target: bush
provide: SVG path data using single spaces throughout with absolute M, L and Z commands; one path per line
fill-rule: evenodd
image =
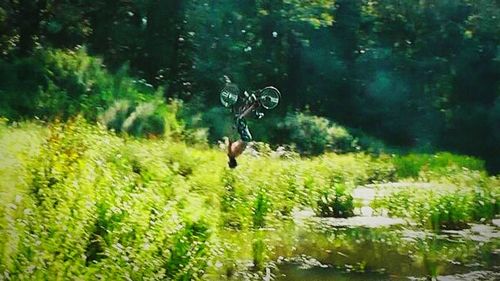
M 342 127 L 332 123 L 325 118 L 311 115 L 307 115 L 303 113 L 293 113 L 286 116 L 284 121 L 278 124 L 278 128 L 284 132 L 284 134 L 288 136 L 286 139 L 294 143 L 299 151 L 304 154 L 311 155 L 317 155 L 329 150 L 345 152 L 357 150 L 358 149 L 354 139 L 346 129 Z
M 223 192 L 220 200 L 220 204 L 222 215 L 222 226 L 237 229 L 243 229 L 248 223 L 249 210 L 245 199 L 245 193 L 238 181 L 238 179 L 230 170 L 225 170 L 221 176 L 221 180 L 223 187 Z
M 372 207 L 387 209 L 390 215 L 400 217 L 413 219 L 420 225 L 438 232 L 444 229 L 460 229 L 467 228 L 469 222 L 491 220 L 498 212 L 497 197 L 488 187 L 462 188 L 450 186 L 447 188 L 441 187 L 437 190 L 421 188 L 409 188 L 390 193 L 387 197 L 375 200 Z
M 118 101 L 111 107 L 99 118 L 103 124 L 105 124 L 108 129 L 112 129 L 118 133 L 124 132 L 134 136 L 144 136 L 153 135 L 157 136 L 164 135 L 166 131 L 165 117 L 163 116 L 165 110 L 165 105 L 160 102 L 138 103 L 140 104 L 134 105 L 128 101 Z
M 266 250 L 266 245 L 261 233 L 256 233 L 256 237 L 252 240 L 252 245 L 253 265 L 254 269 L 261 270 L 265 267 L 265 264 L 267 260 Z
M 484 171 L 485 169 L 484 161 L 468 156 L 457 155 L 446 152 L 441 152 L 433 155 L 427 154 L 410 154 L 403 156 L 398 156 L 394 157 L 393 162 L 396 168 L 396 172 L 400 178 L 407 178 L 409 177 L 418 178 L 421 172 L 425 173 L 430 172 L 434 172 L 443 173 L 448 168 L 452 167 L 465 168 L 469 170 Z
M 99 121 L 109 129 L 111 129 L 118 133 L 126 133 L 130 135 L 138 137 L 157 136 L 164 136 L 177 141 L 183 140 L 190 144 L 206 144 L 207 140 L 206 130 L 200 129 L 186 129 L 183 120 L 177 115 L 183 103 L 173 99 L 169 104 L 165 104 L 159 96 L 157 99 L 147 102 L 134 103 L 131 101 L 125 100 L 117 101 L 107 110 L 99 116 Z
M 282 229 L 288 231 L 294 223 L 289 219 L 295 209 L 312 206 L 318 215 L 346 217 L 352 215 L 353 201 L 346 187 L 392 179 L 394 172 L 392 161 L 386 156 L 377 157 L 364 154 L 327 154 L 311 159 L 273 157 L 267 145 L 261 144 L 262 157 L 242 155 L 241 167 L 234 171 L 226 167 L 227 157 L 223 151 L 212 149 L 198 149 L 168 138 L 154 139 L 122 138 L 98 126 L 91 125 L 81 117 L 64 123 L 54 122 L 42 126 L 8 125 L 6 120 L 0 118 L 0 143 L 5 157 L 0 158 L 0 191 L 2 195 L 0 209 L 0 249 L 3 254 L 0 272 L 12 280 L 37 279 L 76 279 L 85 280 L 127 278 L 132 279 L 218 280 L 225 271 L 239 281 L 249 269 L 247 261 L 254 261 L 254 271 L 272 267 L 272 261 L 285 254 L 281 245 L 294 243 L 291 237 L 282 238 Z M 483 173 L 458 168 L 455 174 L 462 188 L 447 189 L 439 186 L 434 190 L 408 189 L 386 197 L 383 207 L 393 215 L 408 217 L 429 228 L 454 228 L 475 220 L 483 221 L 493 218 L 498 211 L 498 179 L 486 177 Z M 436 181 L 448 175 L 435 173 Z
M 368 135 L 360 130 L 356 129 L 352 129 L 351 132 L 355 136 L 356 142 L 360 149 L 367 152 L 376 154 L 387 153 L 398 153 L 399 151 L 395 148 L 389 147 L 381 140 L 372 136 Z
M 261 189 L 258 193 L 254 201 L 253 212 L 253 227 L 256 229 L 262 228 L 265 226 L 266 220 L 266 216 L 268 212 L 269 208 L 269 203 L 270 205 L 269 199 L 265 192 Z
M 495 189 L 490 187 L 499 186 L 499 182 L 493 182 L 492 184 L 482 187 L 475 187 L 471 193 L 472 193 L 469 199 L 472 201 L 471 212 L 471 217 L 476 221 L 490 221 L 495 218 L 496 215 L 500 213 L 500 193 Z
M 431 196 L 428 206 L 428 221 L 426 222 L 430 228 L 436 231 L 443 229 L 460 229 L 469 228 L 467 223 L 471 221 L 471 212 L 469 202 L 469 200 L 466 195 L 458 192 L 439 195 L 435 197 Z M 424 219 L 425 221 L 425 214 Z
M 127 65 L 114 74 L 109 73 L 102 64 L 102 60 L 88 55 L 83 47 L 75 50 L 58 50 L 46 49 L 37 51 L 32 57 L 17 60 L 10 62 L 0 61 L 0 91 L 5 98 L 0 106 L 2 115 L 14 119 L 37 116 L 41 118 L 48 119 L 55 117 L 69 118 L 80 113 L 91 120 L 95 120 L 97 116 L 113 104 L 117 99 L 127 99 L 135 102 L 152 100 L 155 95 L 155 90 L 142 80 L 134 80 L 128 76 Z
M 347 191 L 345 185 L 341 184 L 336 184 L 328 190 L 322 192 L 318 201 L 317 200 L 317 205 L 316 214 L 322 217 L 328 217 L 345 218 L 353 216 L 354 207 L 353 198 Z
M 231 136 L 237 134 L 237 132 L 233 125 L 235 125 L 234 121 L 231 117 L 230 114 L 226 108 L 219 107 L 215 107 L 210 109 L 203 113 L 202 118 L 198 123 L 197 126 L 200 127 L 208 128 L 209 132 L 209 137 L 211 142 L 215 142 L 217 140 L 221 140 L 225 136 Z
M 122 132 L 123 128 L 123 124 L 128 117 L 133 113 L 135 108 L 132 106 L 130 102 L 125 100 L 120 100 L 122 101 L 117 101 L 109 108 L 99 117 L 101 123 L 105 125 L 109 129 L 111 129 L 118 133 Z
M 0 115 L 12 119 L 18 119 L 23 116 L 33 116 L 37 109 L 38 97 L 40 93 L 40 88 L 45 88 L 48 86 L 45 76 L 46 72 L 43 61 L 40 57 L 22 58 L 11 63 L 0 59 L 0 94 L 2 98 L 0 100 Z
M 80 279 L 84 280 L 111 279 L 115 276 L 127 276 L 131 279 L 162 279 L 169 278 L 183 280 L 200 279 L 210 259 L 212 247 L 209 241 L 212 226 L 199 219 L 193 219 L 189 210 L 174 206 L 178 202 L 182 202 L 182 191 L 188 189 L 187 184 L 173 176 L 169 165 L 161 165 L 158 157 L 151 157 L 141 145 L 136 145 L 134 140 L 125 141 L 98 127 L 89 125 L 81 117 L 66 123 L 55 123 L 50 125 L 49 134 L 44 140 L 39 153 L 29 159 L 29 167 L 22 176 L 29 182 L 24 190 L 18 190 L 8 212 L 1 214 L 0 246 L 6 259 L 0 264 L 1 273 L 15 280 L 34 279 Z M 1 209 L 7 203 L 2 196 Z M 171 192 L 175 185 L 176 193 Z
M 175 280 L 196 280 L 203 276 L 208 264 L 207 258 L 209 254 L 208 241 L 210 234 L 208 225 L 201 222 L 196 223 L 187 223 L 175 236 L 172 245 L 168 252 L 170 255 L 164 265 L 166 276 Z

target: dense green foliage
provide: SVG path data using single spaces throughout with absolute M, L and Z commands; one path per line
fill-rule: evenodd
M 312 115 L 324 116 L 344 126 L 360 130 L 360 135 L 373 136 L 391 145 L 431 153 L 442 149 L 481 157 L 492 172 L 499 169 L 500 116 L 499 83 L 500 8 L 498 1 L 484 0 L 431 1 L 371 0 L 317 0 L 304 2 L 295 0 L 217 1 L 190 0 L 74 1 L 37 0 L 31 1 L 1 1 L 0 8 L 0 114 L 12 118 L 35 116 L 71 116 L 77 111 L 93 117 L 109 108 L 118 99 L 131 99 L 134 104 L 155 92 L 151 85 L 165 98 L 175 97 L 194 102 L 193 111 L 201 113 L 201 120 L 212 120 L 217 112 L 218 92 L 222 85 L 223 75 L 227 75 L 244 89 L 254 89 L 269 85 L 278 86 L 284 97 L 278 113 L 282 116 L 308 107 Z M 297 144 L 298 148 L 314 154 L 323 151 L 329 137 L 320 135 L 310 143 Z M 286 135 L 267 135 L 280 120 L 273 119 L 260 131 L 259 140 L 289 142 Z M 221 128 L 210 128 L 211 140 L 220 140 Z M 100 66 L 103 62 L 118 76 L 110 78 Z M 124 64 L 137 79 L 124 78 Z M 81 46 L 85 46 L 92 57 L 81 53 Z M 352 149 L 350 141 L 340 145 Z M 360 141 L 361 147 L 374 147 Z M 155 125 L 153 131 L 158 131 L 161 126 Z
M 103 127 L 90 125 L 80 117 L 65 123 L 55 122 L 43 124 L 23 123 L 8 127 L 4 121 L 0 128 L 1 157 L 0 162 L 0 193 L 2 200 L 0 207 L 0 270 L 8 279 L 19 280 L 47 279 L 55 276 L 62 279 L 74 278 L 92 280 L 97 278 L 166 279 L 184 280 L 201 279 L 218 280 L 232 278 L 241 279 L 244 272 L 249 272 L 247 278 L 261 279 L 270 261 L 277 258 L 278 249 L 270 246 L 274 231 L 266 232 L 266 227 L 278 228 L 289 222 L 293 211 L 302 208 L 323 209 L 324 215 L 347 216 L 352 212 L 353 202 L 349 191 L 356 185 L 399 180 L 398 159 L 383 155 L 376 158 L 363 154 L 327 154 L 311 159 L 292 158 L 282 159 L 274 151 L 261 149 L 260 156 L 244 155 L 239 168 L 235 171 L 225 168 L 226 157 L 221 151 L 193 148 L 168 136 L 151 140 L 117 136 Z M 421 171 L 420 176 L 434 183 L 452 183 L 452 189 L 408 190 L 391 194 L 378 205 L 387 208 L 391 214 L 409 217 L 434 229 L 464 227 L 468 222 L 491 218 L 498 213 L 498 179 L 487 177 L 484 171 L 471 171 L 466 168 L 478 161 L 472 158 L 453 156 L 442 169 Z M 249 269 L 237 262 L 251 258 L 253 266 Z
M 31 57 L 10 62 L 0 61 L 0 89 L 2 96 L 0 107 L 0 115 L 11 118 L 28 117 L 38 117 L 43 118 L 58 117 L 67 118 L 80 113 L 92 120 L 96 120 L 99 113 L 107 109 L 118 99 L 124 99 L 137 102 L 151 100 L 155 97 L 155 91 L 143 81 L 135 80 L 128 76 L 126 67 L 111 75 L 102 65 L 102 60 L 89 56 L 83 49 L 73 51 L 47 50 L 40 50 Z
M 297 149 L 304 154 L 311 154 L 315 155 L 323 153 L 328 150 L 343 152 L 355 151 L 360 148 L 356 146 L 356 142 L 353 136 L 344 128 L 335 124 L 331 124 L 327 119 L 315 116 L 307 115 L 303 113 L 288 114 L 282 122 L 278 123 L 277 126 L 282 138 L 287 140 L 291 143 L 296 145 Z
M 498 189 L 499 184 L 497 180 L 489 183 L 483 183 L 484 186 L 462 187 L 451 186 L 436 188 L 430 188 L 422 190 L 422 188 L 407 188 L 403 190 L 397 190 L 386 197 L 372 203 L 377 208 L 386 208 L 391 216 L 404 217 L 413 219 L 420 225 L 436 231 L 444 229 L 460 229 L 467 228 L 467 223 L 474 221 L 490 221 L 500 210 L 500 206 L 498 203 L 500 196 Z
M 488 0 L 376 0 L 225 0 L 217 1 L 195 0 L 13 0 L 0 2 L 0 280 L 116 280 L 269 280 L 275 277 L 279 263 L 289 258 L 308 259 L 309 252 L 315 252 L 311 264 L 325 262 L 350 272 L 386 270 L 391 278 L 404 271 L 416 279 L 414 267 L 428 279 L 460 264 L 479 270 L 477 259 L 492 260 L 498 255 L 498 240 L 476 243 L 472 241 L 440 241 L 443 231 L 488 228 L 500 214 L 500 178 L 491 175 L 500 171 L 500 2 Z M 219 105 L 219 91 L 229 79 L 246 91 L 274 85 L 283 93 L 279 106 L 262 119 L 247 120 L 255 140 L 239 159 L 238 169 L 228 169 L 224 137 L 236 138 L 231 112 Z M 407 222 L 398 228 L 343 227 L 347 222 L 358 222 L 365 210 L 386 216 L 381 220 Z M 376 199 L 356 198 L 355 190 L 375 188 Z M 384 265 L 387 252 L 393 263 Z
M 337 184 L 332 187 L 323 191 L 317 203 L 317 215 L 324 217 L 329 217 L 346 218 L 354 215 L 354 207 L 353 198 L 346 189 L 346 187 L 340 184 Z
M 456 155 L 449 153 L 438 153 L 433 155 L 425 154 L 412 154 L 395 157 L 394 162 L 397 170 L 398 176 L 403 178 L 410 177 L 418 179 L 420 174 L 431 171 L 439 173 L 446 173 L 450 166 L 462 167 L 470 170 L 481 171 L 485 169 L 484 162 L 476 158 Z

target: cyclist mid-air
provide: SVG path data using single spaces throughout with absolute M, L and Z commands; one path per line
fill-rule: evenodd
M 220 99 L 222 104 L 226 107 L 230 107 L 235 119 L 235 126 L 240 136 L 240 139 L 234 142 L 228 141 L 228 166 L 232 169 L 237 166 L 236 158 L 243 153 L 249 142 L 252 141 L 252 137 L 245 119 L 250 113 L 254 112 L 259 119 L 263 117 L 263 113 L 259 111 L 261 108 L 268 109 L 272 109 L 276 107 L 280 98 L 280 93 L 275 87 L 266 87 L 257 91 L 253 91 L 249 94 L 246 90 L 241 96 L 239 89 L 235 84 L 227 83 L 220 93 Z

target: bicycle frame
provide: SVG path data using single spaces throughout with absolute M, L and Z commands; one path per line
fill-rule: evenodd
M 241 113 L 237 115 L 237 118 L 243 118 L 245 117 L 253 111 L 259 107 L 259 106 L 258 102 L 254 102 L 252 105 L 251 103 L 249 107 L 248 105 Z
M 229 84 L 221 91 L 220 95 L 221 103 L 226 107 L 231 108 L 231 111 L 236 119 L 244 118 L 254 111 L 258 119 L 262 118 L 265 114 L 259 110 L 262 108 L 267 110 L 272 109 L 278 104 L 280 97 L 280 93 L 276 88 L 269 86 L 259 90 L 252 91 L 250 94 L 245 90 L 242 95 L 241 93 L 235 84 Z
M 233 112 L 236 112 L 235 117 L 238 119 L 246 117 L 248 115 L 255 110 L 260 107 L 260 103 L 253 92 L 250 96 L 246 91 L 245 94 L 244 92 L 245 96 L 244 104 L 242 105 L 238 108 L 238 112 L 237 113 L 234 106 L 233 108 Z

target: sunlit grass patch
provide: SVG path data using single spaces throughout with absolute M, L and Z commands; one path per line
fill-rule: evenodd
M 421 226 L 438 232 L 442 230 L 451 229 L 459 229 L 468 228 L 468 224 L 472 222 L 486 222 L 491 221 L 500 210 L 498 203 L 499 195 L 498 190 L 498 186 L 482 186 L 466 187 L 437 185 L 437 189 L 431 186 L 426 188 L 418 187 L 398 188 L 398 190 L 394 190 L 384 197 L 376 199 L 371 205 L 376 209 L 383 209 L 387 210 L 389 215 L 404 218 L 410 218 Z
M 351 194 L 354 187 L 361 185 L 398 181 L 397 167 L 388 155 L 373 156 L 365 153 L 338 154 L 332 153 L 310 158 L 279 158 L 270 151 L 256 155 L 247 153 L 242 156 L 236 169 L 228 169 L 226 151 L 191 145 L 169 137 L 148 139 L 116 134 L 99 125 L 90 124 L 79 116 L 66 122 L 54 122 L 43 125 L 24 123 L 20 125 L 0 125 L 0 142 L 4 147 L 0 164 L 2 199 L 0 226 L 1 271 L 16 279 L 38 278 L 111 279 L 114 275 L 136 279 L 203 279 L 205 275 L 232 278 L 244 276 L 261 279 L 278 252 L 294 253 L 278 245 L 287 245 L 292 248 L 293 241 L 286 241 L 273 231 L 294 223 L 293 211 L 303 209 L 317 209 L 320 216 L 351 216 L 354 203 Z M 375 202 L 395 216 L 407 217 L 432 230 L 461 228 L 473 221 L 489 221 L 498 211 L 498 179 L 489 177 L 484 172 L 453 165 L 418 173 L 420 178 L 425 176 L 429 189 L 407 188 L 394 191 Z M 238 272 L 247 270 L 248 275 Z
M 444 170 L 451 168 L 464 168 L 469 170 L 484 171 L 485 167 L 484 161 L 470 156 L 455 155 L 447 152 L 441 152 L 433 155 L 429 154 L 410 154 L 402 156 L 397 156 L 392 159 L 395 166 L 398 177 L 403 178 L 418 178 L 423 173 L 431 172 L 444 174 Z

